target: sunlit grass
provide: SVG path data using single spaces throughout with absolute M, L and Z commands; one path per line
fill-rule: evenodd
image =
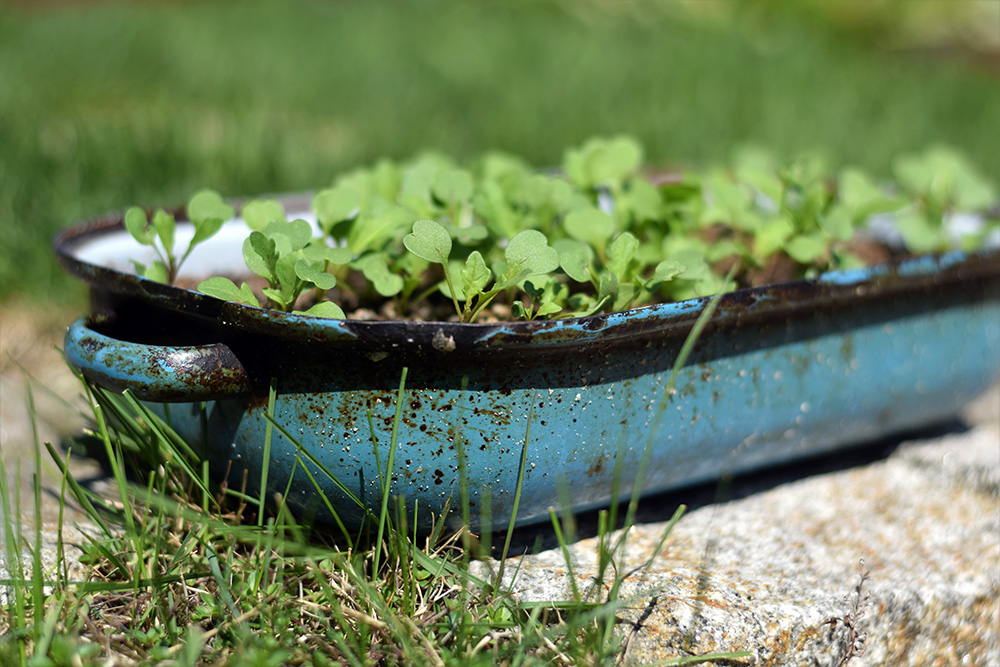
M 4 504 L 8 596 L 0 610 L 0 654 L 17 664 L 74 657 L 88 663 L 172 659 L 188 664 L 211 662 L 284 664 L 302 662 L 365 664 L 602 664 L 616 658 L 621 638 L 615 634 L 615 615 L 627 603 L 575 591 L 570 600 L 521 603 L 501 584 L 506 544 L 496 578 L 483 579 L 471 573 L 470 552 L 461 546 L 467 530 L 447 534 L 439 522 L 428 536 L 408 531 L 404 512 L 391 512 L 386 475 L 384 511 L 372 517 L 377 531 L 354 534 L 353 546 L 303 527 L 279 498 L 273 511 L 261 511 L 256 500 L 214 485 L 208 504 L 202 502 L 200 466 L 167 425 L 131 397 L 88 386 L 94 405 L 93 433 L 106 446 L 117 493 L 112 500 L 99 498 L 66 478 L 77 502 L 88 508 L 97 532 L 83 547 L 83 562 L 91 572 L 85 581 L 68 580 L 61 569 L 44 570 L 40 556 L 41 528 L 20 525 L 17 492 L 0 483 L 0 496 Z M 605 517 L 599 539 L 608 564 L 616 558 Z M 34 497 L 36 516 L 42 511 L 38 481 Z M 246 514 L 259 513 L 261 520 L 240 521 Z M 26 547 L 31 565 L 22 562 Z
M 115 492 L 104 498 L 80 486 L 68 473 L 66 457 L 50 445 L 45 445 L 63 473 L 63 487 L 93 523 L 80 558 L 89 575 L 72 580 L 62 563 L 46 569 L 41 557 L 41 443 L 36 442 L 33 526 L 22 525 L 19 494 L 0 458 L 0 484 L 7 577 L 0 585 L 6 594 L 0 605 L 0 659 L 9 664 L 110 664 L 170 660 L 178 664 L 222 663 L 235 664 L 614 664 L 623 649 L 618 613 L 633 605 L 619 593 L 625 577 L 625 537 L 634 518 L 634 499 L 618 532 L 617 503 L 600 513 L 597 545 L 599 566 L 593 586 L 577 589 L 568 552 L 574 534 L 572 514 L 552 515 L 552 528 L 566 557 L 571 593 L 566 599 L 521 602 L 516 595 L 517 567 L 506 570 L 514 522 L 508 524 L 499 561 L 487 574 L 470 566 L 474 559 L 490 556 L 489 533 L 473 535 L 467 526 L 454 532 L 438 517 L 428 535 L 416 532 L 403 506 L 390 495 L 390 475 L 380 472 L 383 501 L 359 530 L 314 530 L 298 521 L 279 493 L 267 507 L 245 491 L 210 481 L 202 458 L 160 418 L 130 394 L 117 394 L 83 382 L 94 413 L 87 437 L 100 441 L 110 466 Z M 703 313 L 675 363 L 682 367 L 718 296 Z M 684 664 L 745 657 L 747 653 L 718 653 L 664 664 Z M 661 548 L 684 510 L 681 506 L 667 525 L 647 565 Z M 397 409 L 391 439 L 383 451 L 395 451 L 401 414 Z M 401 376 L 395 402 L 401 406 L 406 386 L 406 371 Z M 672 394 L 673 376 L 665 390 L 663 406 Z M 314 466 L 309 480 L 328 472 Z M 525 452 L 530 442 L 530 417 L 525 432 Z M 66 558 L 60 532 L 59 559 Z M 305 453 L 297 464 L 307 471 Z M 622 484 L 616 473 L 615 495 Z

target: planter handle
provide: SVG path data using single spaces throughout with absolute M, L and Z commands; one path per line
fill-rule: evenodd
M 191 346 L 165 346 L 138 344 L 109 337 L 94 331 L 88 324 L 88 318 L 80 318 L 73 322 L 68 329 L 64 343 L 66 360 L 89 380 L 102 387 L 117 391 L 129 390 L 139 399 L 157 402 L 195 402 L 235 397 L 252 393 L 247 372 L 230 348 L 223 344 Z

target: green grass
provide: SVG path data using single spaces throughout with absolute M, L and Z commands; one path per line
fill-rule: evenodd
M 428 537 L 409 532 L 404 514 L 390 515 L 387 485 L 383 511 L 372 515 L 373 525 L 342 541 L 300 525 L 280 500 L 273 511 L 259 511 L 259 503 L 233 490 L 203 484 L 200 462 L 170 428 L 131 397 L 84 385 L 94 404 L 91 432 L 106 448 L 118 494 L 111 499 L 95 496 L 66 475 L 63 484 L 92 517 L 95 533 L 82 547 L 89 577 L 71 581 L 63 564 L 43 570 L 40 526 L 21 526 L 18 491 L 8 488 L 9 470 L 0 458 L 0 499 L 3 509 L 8 578 L 0 583 L 8 598 L 0 604 L 0 664 L 123 664 L 133 661 L 175 660 L 177 664 L 437 664 L 613 664 L 622 646 L 615 615 L 631 603 L 616 595 L 622 576 L 615 562 L 624 556 L 624 540 L 611 533 L 615 520 L 604 513 L 598 541 L 602 565 L 594 591 L 613 590 L 605 600 L 574 588 L 571 599 L 520 603 L 505 587 L 502 571 L 507 554 L 506 544 L 496 577 L 477 577 L 470 566 L 472 552 L 462 547 L 469 532 L 446 533 L 440 522 Z M 687 664 L 745 657 L 747 653 L 718 653 L 666 664 Z M 41 486 L 36 472 L 33 498 L 36 518 L 41 512 Z M 665 530 L 661 545 L 684 510 L 682 506 Z M 561 523 L 554 519 L 554 528 L 566 550 Z M 49 445 L 48 450 L 63 467 L 63 456 Z
M 514 523 L 509 523 L 495 576 L 471 568 L 478 541 L 468 530 L 468 504 L 461 509 L 467 527 L 448 533 L 440 516 L 427 536 L 408 528 L 411 519 L 390 494 L 390 475 L 379 473 L 383 489 L 380 506 L 360 529 L 334 537 L 299 523 L 277 494 L 272 507 L 207 477 L 207 463 L 161 419 L 128 393 L 116 394 L 82 381 L 93 412 L 87 436 L 102 445 L 117 492 L 104 498 L 81 487 L 69 474 L 65 457 L 50 444 L 44 445 L 63 473 L 60 515 L 68 491 L 89 516 L 94 532 L 81 547 L 89 574 L 82 580 L 70 580 L 60 531 L 57 563 L 47 571 L 42 561 L 41 445 L 35 435 L 34 530 L 22 525 L 19 491 L 10 489 L 6 460 L 0 455 L 0 507 L 7 578 L 0 583 L 0 664 L 120 664 L 169 660 L 177 664 L 262 664 L 611 665 L 621 657 L 623 634 L 617 615 L 634 603 L 620 595 L 622 581 L 636 571 L 624 572 L 626 538 L 633 523 L 637 491 L 618 533 L 617 503 L 600 513 L 594 586 L 578 589 L 567 547 L 574 534 L 572 514 L 560 521 L 551 510 L 553 530 L 564 553 L 572 594 L 566 599 L 524 602 L 511 593 L 518 571 L 503 577 Z M 717 295 L 703 312 L 678 355 L 660 405 L 661 414 L 669 403 L 676 376 L 717 304 Z M 388 452 L 395 452 L 408 373 L 402 370 Z M 750 657 L 745 651 L 680 658 L 660 664 L 683 665 Z M 679 507 L 643 568 L 652 562 L 685 510 Z M 528 414 L 518 485 L 531 440 Z M 489 533 L 484 532 L 479 554 L 489 556 Z M 612 496 L 619 497 L 620 481 L 616 472 Z M 462 474 L 462 502 L 469 497 Z M 269 413 L 273 413 L 274 389 L 272 384 Z M 31 389 L 26 396 L 33 415 Z
M 800 17 L 733 11 L 725 22 L 690 16 L 679 2 L 621 2 L 619 12 L 600 2 L 403 0 L 387 3 L 250 0 L 246 2 L 84 4 L 39 11 L 0 9 L 0 185 L 0 301 L 24 293 L 35 299 L 81 302 L 82 289 L 64 277 L 52 261 L 48 240 L 57 229 L 104 210 L 184 201 L 198 187 L 214 187 L 228 196 L 319 188 L 338 170 L 431 147 L 466 157 L 494 147 L 522 154 L 540 166 L 559 163 L 563 149 L 595 134 L 634 133 L 648 148 L 651 162 L 674 164 L 718 162 L 743 142 L 763 144 L 783 155 L 819 149 L 836 164 L 853 163 L 884 175 L 894 154 L 946 141 L 967 153 L 990 177 L 1000 173 L 994 125 L 1000 97 L 995 75 L 955 62 L 881 48 L 877 40 L 855 40 Z

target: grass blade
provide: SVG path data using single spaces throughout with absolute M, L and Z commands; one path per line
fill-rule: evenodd
M 502 583 L 504 569 L 513 533 L 522 492 L 526 465 L 528 448 L 530 440 L 530 431 L 533 418 L 536 393 L 533 392 L 529 407 L 523 445 L 519 462 L 518 474 L 513 505 L 499 564 L 497 578 L 497 588 Z
M 399 426 L 401 421 L 403 402 L 403 397 L 408 370 L 407 366 L 402 368 L 396 399 L 396 408 L 391 433 L 389 454 L 387 458 L 386 469 L 383 479 L 383 484 L 381 505 L 374 557 L 373 572 L 377 574 L 379 570 L 379 561 L 387 516 L 392 471 L 394 467 L 394 457 L 397 446 Z
M 258 528 L 263 526 L 267 495 L 267 488 L 271 451 L 272 427 L 275 422 L 274 416 L 277 382 L 276 378 L 272 378 L 269 386 L 268 403 L 266 415 L 268 418 L 265 427 L 265 437 L 263 447 L 262 465 L 259 498 L 260 502 L 257 517 Z
M 113 516 L 117 516 L 121 513 L 106 503 L 102 499 L 91 492 L 83 488 L 69 472 L 68 465 L 50 443 L 45 443 L 45 447 L 69 486 L 74 496 L 88 516 L 107 538 L 112 539 L 116 537 L 116 533 L 104 520 L 102 513 Z
M 355 494 L 306 447 L 291 433 L 281 424 L 269 416 L 265 416 L 272 425 L 291 443 L 296 447 L 297 453 L 304 456 L 308 461 L 314 465 L 328 478 L 354 503 L 360 508 L 365 509 L 366 507 L 360 498 Z
M 42 555 L 43 544 L 42 537 L 42 495 L 41 476 L 42 472 L 41 451 L 34 397 L 30 382 L 25 379 L 25 386 L 27 397 L 29 419 L 31 424 L 33 443 L 34 467 L 32 479 L 32 484 L 34 507 L 34 548 L 32 552 L 32 593 L 33 613 L 37 624 L 39 615 L 44 607 L 44 586 L 42 582 L 44 578 Z
M 621 533 L 621 539 L 618 550 L 620 554 L 624 552 L 624 548 L 629 529 L 634 523 L 643 481 L 652 455 L 653 441 L 672 398 L 679 373 L 686 363 L 695 345 L 714 313 L 724 293 L 719 293 L 710 298 L 689 332 L 674 363 L 669 377 L 660 399 L 640 462 L 626 514 L 625 528 Z M 724 281 L 729 282 L 737 269 L 738 263 L 730 269 Z
M 582 602 L 583 600 L 577 585 L 570 552 L 558 519 L 554 509 L 549 508 L 550 519 L 560 548 L 563 554 L 564 560 L 566 564 L 567 574 L 571 587 L 574 602 Z

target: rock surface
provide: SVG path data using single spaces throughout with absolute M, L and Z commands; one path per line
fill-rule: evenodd
M 810 476 L 787 469 L 717 491 L 736 499 L 702 504 L 688 512 L 674 528 L 657 554 L 656 548 L 668 525 L 663 521 L 642 522 L 629 532 L 625 557 L 616 563 L 621 572 L 634 571 L 623 583 L 620 596 L 625 606 L 617 613 L 626 646 L 625 662 L 637 664 L 713 652 L 748 651 L 751 655 L 732 664 L 759 665 L 1000 665 L 1000 393 L 995 389 L 980 399 L 967 416 L 974 427 L 937 437 L 892 444 L 890 455 L 839 469 L 836 461 L 824 461 Z M 563 600 L 571 597 L 571 571 L 582 594 L 606 600 L 607 586 L 596 588 L 598 537 L 589 537 L 570 545 L 571 569 L 559 548 L 516 559 L 505 567 L 505 579 L 522 600 Z M 673 512 L 685 492 L 661 497 L 661 520 Z

